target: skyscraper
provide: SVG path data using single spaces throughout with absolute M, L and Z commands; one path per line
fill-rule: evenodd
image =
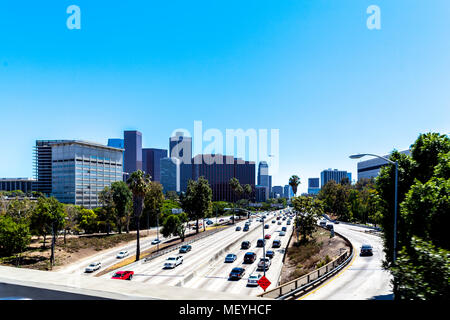
M 276 198 L 278 197 L 282 198 L 283 196 L 283 187 L 281 186 L 274 186 L 272 187 L 273 197 Z
M 321 187 L 323 187 L 328 181 L 333 180 L 337 183 L 340 183 L 343 178 L 348 178 L 348 172 L 346 171 L 341 171 L 337 169 L 331 170 L 333 169 L 329 169 L 327 170 L 323 170 L 321 173 Z
M 109 141 L 108 142 L 107 146 L 117 148 L 124 149 L 124 139 L 116 138 L 111 138 L 107 140 Z
M 308 181 L 308 194 L 318 194 L 320 190 L 320 183 L 319 178 L 309 178 Z
M 143 171 L 151 176 L 151 181 L 155 181 L 160 182 L 161 177 L 160 168 L 160 159 L 167 157 L 168 153 L 166 149 L 144 148 L 142 149 Z
M 232 190 L 229 182 L 231 178 L 237 178 L 242 186 L 248 184 L 255 190 L 255 163 L 250 161 L 244 161 L 240 159 L 237 159 L 232 156 L 226 156 L 218 154 L 214 155 L 204 155 L 200 154 L 195 157 L 192 166 L 192 174 L 193 180 L 197 180 L 201 176 L 208 180 L 213 193 L 213 201 L 236 201 L 238 198 Z M 218 156 L 222 158 L 216 162 L 209 160 L 213 158 L 218 160 Z M 250 199 L 254 197 L 252 193 L 251 195 L 247 195 Z
M 46 140 L 44 141 L 36 141 L 35 152 L 35 168 L 36 178 L 35 191 L 40 191 L 50 196 L 54 196 L 59 202 L 79 205 L 88 208 L 92 208 L 102 206 L 98 199 L 98 193 L 113 182 L 122 180 L 123 166 L 123 149 L 119 149 L 85 141 L 69 140 Z
M 176 158 L 165 157 L 160 159 L 160 182 L 163 187 L 163 192 L 165 193 L 169 191 L 173 191 L 180 192 L 180 159 Z
M 131 131 L 124 131 L 124 146 L 125 150 L 124 157 L 124 172 L 129 175 L 133 172 L 138 170 L 142 170 L 142 133 L 138 131 L 135 130 Z
M 283 196 L 284 198 L 289 199 L 290 197 L 289 190 L 290 186 L 289 185 L 285 185 L 284 188 L 283 192 Z
M 192 160 L 192 138 L 184 136 L 184 132 L 176 132 L 176 135 L 169 138 L 169 153 L 168 157 L 174 157 L 180 159 L 181 163 L 190 164 Z
M 270 182 L 269 173 L 268 175 L 269 170 L 267 162 L 263 161 L 261 161 L 258 166 L 258 180 L 257 184 L 260 186 L 263 186 L 267 188 L 266 193 L 265 191 L 266 201 L 269 197 L 270 189 Z

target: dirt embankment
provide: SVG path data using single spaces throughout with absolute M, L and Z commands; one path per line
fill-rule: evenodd
M 350 250 L 349 246 L 347 244 L 341 237 L 335 236 L 330 239 L 330 232 L 319 227 L 313 235 L 313 239 L 307 243 L 299 246 L 296 243 L 296 235 L 294 231 L 287 252 L 281 274 L 280 283 L 282 284 L 300 277 L 311 272 L 325 264 L 337 258 L 343 251 L 343 249 Z

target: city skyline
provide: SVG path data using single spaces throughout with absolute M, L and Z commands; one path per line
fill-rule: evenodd
M 318 176 L 322 170 L 330 167 L 348 171 L 357 179 L 357 162 L 348 158 L 349 154 L 362 153 L 389 154 L 393 149 L 406 150 L 420 133 L 432 131 L 448 134 L 450 92 L 447 88 L 450 78 L 450 44 L 446 40 L 450 22 L 445 15 L 450 9 L 449 1 L 435 1 L 433 7 L 423 2 L 413 6 L 407 1 L 377 1 L 382 13 L 381 30 L 369 30 L 366 25 L 368 1 L 312 2 L 277 2 L 269 3 L 229 1 L 225 4 L 205 2 L 194 5 L 182 2 L 111 5 L 106 1 L 76 1 L 82 11 L 81 30 L 68 30 L 66 26 L 67 13 L 64 5 L 32 3 L 25 8 L 18 3 L 1 4 L 0 30 L 5 30 L 0 48 L 0 104 L 3 136 L 14 133 L 14 138 L 1 139 L 0 178 L 32 177 L 32 148 L 36 140 L 69 139 L 92 141 L 106 145 L 108 138 L 122 137 L 123 130 L 138 130 L 143 133 L 142 146 L 167 149 L 167 139 L 177 128 L 187 128 L 192 134 L 194 121 L 203 121 L 204 130 L 217 128 L 224 136 L 227 129 L 279 129 L 279 172 L 273 175 L 272 185 L 285 185 L 294 173 L 301 178 L 299 194 L 307 191 L 308 178 Z M 110 22 L 111 15 L 121 16 L 120 23 Z M 110 13 L 105 15 L 104 7 L 109 7 Z

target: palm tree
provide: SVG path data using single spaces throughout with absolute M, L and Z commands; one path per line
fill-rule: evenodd
M 296 196 L 298 185 L 300 185 L 301 184 L 300 179 L 297 175 L 293 175 L 289 180 L 289 185 L 291 186 L 294 193 L 294 196 Z
M 133 195 L 133 209 L 136 222 L 137 234 L 136 259 L 137 262 L 140 258 L 140 252 L 139 229 L 139 223 L 142 213 L 144 206 L 144 202 L 145 196 L 148 191 L 150 182 L 150 176 L 139 170 L 132 173 L 127 181 L 127 183 Z

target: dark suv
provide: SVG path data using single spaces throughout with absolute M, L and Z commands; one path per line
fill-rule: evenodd
M 281 247 L 281 240 L 273 240 L 272 248 L 273 246 L 273 248 L 277 248 Z
M 371 245 L 367 244 L 363 244 L 361 248 L 360 255 L 361 256 L 373 256 L 373 250 Z
M 258 239 L 257 242 L 257 247 L 264 247 L 266 242 L 266 240 L 264 239 Z
M 243 241 L 241 244 L 241 249 L 249 249 L 251 245 L 250 241 Z
M 244 256 L 244 263 L 253 263 L 256 259 L 256 253 L 252 252 L 247 252 Z

